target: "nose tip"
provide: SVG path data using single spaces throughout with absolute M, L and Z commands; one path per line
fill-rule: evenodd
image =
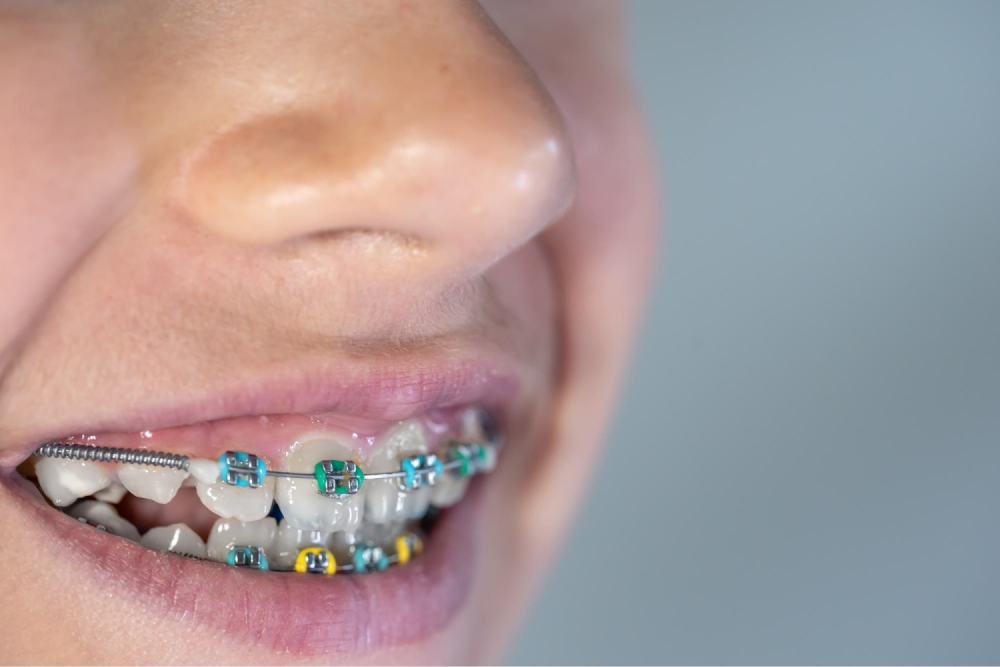
M 516 62 L 497 67 L 495 59 L 479 59 L 479 64 L 446 70 L 434 67 L 436 81 L 369 83 L 390 93 L 368 96 L 367 101 L 332 99 L 306 107 L 268 111 L 216 135 L 198 152 L 183 180 L 182 204 L 191 218 L 215 234 L 246 244 L 276 244 L 313 235 L 362 230 L 387 232 L 413 238 L 461 263 L 484 267 L 526 241 L 568 206 L 575 188 L 574 161 L 564 125 L 548 95 Z

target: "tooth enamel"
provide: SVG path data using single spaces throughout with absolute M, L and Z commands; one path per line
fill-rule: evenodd
M 83 497 L 90 495 L 110 485 L 113 480 L 108 471 L 101 465 L 92 462 L 48 457 L 42 457 L 35 463 L 35 471 L 40 487 L 53 504 L 60 507 L 68 505 Z
M 149 499 L 161 504 L 166 504 L 172 500 L 183 482 L 189 475 L 186 471 L 174 469 L 130 464 L 119 466 L 118 473 L 118 479 L 127 490 L 138 497 Z
M 232 486 L 220 481 L 209 484 L 199 481 L 196 487 L 198 495 L 205 507 L 222 518 L 232 518 L 245 522 L 253 521 L 267 517 L 274 497 L 275 479 L 267 476 L 258 488 Z
M 127 491 L 125 487 L 119 482 L 113 481 L 109 486 L 93 494 L 93 497 L 97 500 L 115 504 L 119 503 Z
M 399 488 L 397 478 L 366 480 L 365 519 L 375 523 L 386 523 L 410 517 L 420 517 L 426 512 L 429 502 L 429 488 L 421 488 L 405 492 Z M 427 453 L 427 443 L 422 422 L 416 419 L 402 422 L 382 437 L 368 459 L 365 470 L 373 472 L 385 472 L 400 470 L 400 459 L 410 456 Z
M 190 459 L 188 462 L 188 471 L 197 481 L 206 484 L 212 484 L 218 481 L 220 474 L 218 461 L 213 461 L 205 459 Z
M 68 515 L 77 519 L 82 518 L 105 527 L 109 533 L 136 542 L 140 540 L 139 532 L 134 525 L 119 516 L 115 507 L 105 502 L 90 500 L 85 500 L 74 505 L 66 511 Z
M 167 526 L 156 527 L 151 529 L 140 538 L 140 544 L 150 549 L 167 552 L 186 554 L 200 558 L 207 558 L 207 550 L 204 541 L 189 527 L 181 522 Z
M 272 564 L 282 567 L 293 567 L 300 550 L 307 547 L 315 546 L 331 548 L 333 534 L 326 532 L 303 530 L 294 527 L 286 520 L 282 520 L 278 527 L 276 537 L 272 546 L 268 551 L 268 558 Z
M 285 519 L 291 527 L 307 531 L 320 531 L 326 533 L 341 531 L 354 532 L 363 519 L 364 499 L 368 485 L 367 481 L 363 482 L 359 492 L 344 498 L 330 498 L 319 494 L 316 479 L 277 478 L 275 498 Z M 312 471 L 318 462 L 324 460 L 350 460 L 355 457 L 351 449 L 333 440 L 313 440 L 302 444 L 287 456 L 282 465 L 283 470 L 302 471 Z
M 461 477 L 451 471 L 448 471 L 439 477 L 435 485 L 430 490 L 430 503 L 435 506 L 444 508 L 452 506 L 458 502 L 465 495 L 470 477 Z
M 225 562 L 230 549 L 234 546 L 254 546 L 262 548 L 270 559 L 270 551 L 278 528 L 274 518 L 269 517 L 259 520 L 246 522 L 234 519 L 221 518 L 215 522 L 212 529 L 207 542 L 207 554 L 209 559 L 218 562 Z

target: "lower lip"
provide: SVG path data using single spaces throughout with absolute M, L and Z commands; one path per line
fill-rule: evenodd
M 370 575 L 336 575 L 328 579 L 315 575 L 260 572 L 160 554 L 121 538 L 105 535 L 43 505 L 29 494 L 22 479 L 4 480 L 24 511 L 35 513 L 39 527 L 50 533 L 50 544 L 59 543 L 59 558 L 89 570 L 84 576 L 98 578 L 101 586 L 133 601 L 145 614 L 166 616 L 164 620 L 217 630 L 221 639 L 251 642 L 255 647 L 278 653 L 315 656 L 332 653 L 347 654 L 404 645 L 419 641 L 441 630 L 463 605 L 471 584 L 474 566 L 474 541 L 472 537 L 480 494 L 480 484 L 473 484 L 460 504 L 442 513 L 423 554 L 405 566 Z M 127 570 L 115 566 L 127 562 Z

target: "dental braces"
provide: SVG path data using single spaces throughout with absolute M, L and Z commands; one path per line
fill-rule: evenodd
M 365 480 L 394 479 L 403 492 L 433 486 L 441 475 L 447 472 L 463 478 L 490 471 L 495 467 L 499 441 L 495 436 L 487 443 L 467 442 L 451 442 L 444 452 L 444 461 L 436 454 L 423 454 L 402 458 L 399 470 L 366 474 L 354 460 L 323 460 L 316 463 L 312 473 L 269 470 L 264 460 L 254 454 L 238 451 L 227 451 L 218 458 L 219 480 L 228 485 L 258 489 L 267 476 L 300 479 L 315 479 L 318 493 L 326 497 L 340 499 L 359 493 Z M 185 455 L 154 451 L 107 447 L 93 445 L 52 442 L 39 447 L 33 452 L 37 456 L 75 460 L 156 466 L 188 471 L 192 459 Z
M 316 463 L 312 473 L 270 470 L 260 457 L 246 452 L 227 451 L 218 458 L 218 479 L 227 485 L 258 489 L 267 476 L 315 480 L 317 492 L 326 497 L 340 499 L 359 493 L 365 480 L 394 479 L 403 492 L 432 486 L 446 473 L 468 478 L 495 468 L 501 440 L 496 430 L 484 428 L 488 442 L 450 442 L 444 452 L 444 461 L 434 452 L 401 458 L 399 470 L 366 474 L 353 460 L 324 460 Z M 328 576 L 346 572 L 366 574 L 405 564 L 423 552 L 423 541 L 417 533 L 407 532 L 396 537 L 392 554 L 370 541 L 350 546 L 348 563 L 338 563 L 332 551 L 323 547 L 306 547 L 299 552 L 293 568 L 270 567 L 263 548 L 247 545 L 237 545 L 230 548 L 225 563 L 230 566 L 260 570 L 304 573 Z M 154 451 L 57 442 L 50 442 L 34 450 L 35 456 L 87 461 L 146 465 L 189 471 L 192 459 L 185 455 Z M 108 533 L 105 526 L 80 518 L 81 522 Z M 168 552 L 178 556 L 201 560 L 205 559 L 186 553 Z

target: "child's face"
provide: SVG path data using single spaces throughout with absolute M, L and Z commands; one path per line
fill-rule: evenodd
M 609 1 L 508 0 L 492 3 L 385 0 L 0 0 L 0 531 L 2 662 L 317 662 L 436 663 L 494 660 L 558 545 L 582 495 L 599 487 L 606 502 L 627 503 L 614 489 L 615 468 L 589 479 L 641 305 L 655 239 L 656 195 L 643 131 L 626 73 L 620 7 Z M 374 479 L 353 499 L 318 498 L 281 480 L 257 493 L 271 493 L 286 518 L 277 526 L 254 509 L 271 497 L 217 501 L 209 484 L 155 469 L 124 472 L 105 464 L 21 465 L 41 442 L 62 441 L 157 449 L 210 460 L 231 449 L 258 454 L 274 470 L 308 469 L 332 450 L 374 472 L 460 434 L 467 408 L 491 411 L 507 439 L 497 470 L 462 490 L 443 486 L 409 495 Z M 272 561 L 312 539 L 349 554 L 351 539 L 388 539 L 429 504 L 449 505 L 419 559 L 372 575 L 253 572 L 156 553 L 153 527 L 186 523 L 216 561 L 219 534 L 239 529 L 226 513 L 250 520 Z M 130 542 L 74 521 L 49 506 L 26 478 L 41 483 L 50 502 L 81 512 L 76 498 L 127 491 L 115 508 L 137 530 Z M 296 531 L 319 525 L 315 539 Z

